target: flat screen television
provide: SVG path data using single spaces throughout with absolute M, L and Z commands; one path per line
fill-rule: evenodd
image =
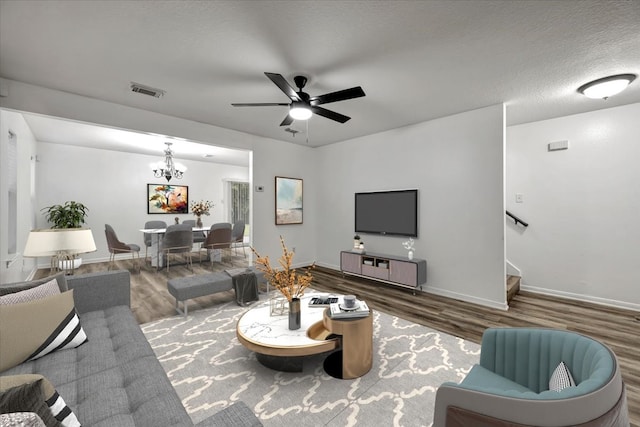
M 418 237 L 418 189 L 403 190 L 355 193 L 355 232 L 373 234 Z

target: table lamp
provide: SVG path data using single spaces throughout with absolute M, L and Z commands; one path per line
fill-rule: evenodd
M 72 228 L 68 229 L 37 229 L 30 232 L 24 251 L 24 257 L 51 257 L 51 272 L 58 268 L 64 270 L 66 274 L 73 274 L 75 267 L 75 263 L 78 254 L 96 251 L 96 247 L 91 230 L 87 228 Z

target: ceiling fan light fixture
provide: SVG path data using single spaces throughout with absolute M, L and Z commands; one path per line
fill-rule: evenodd
M 598 79 L 587 83 L 579 87 L 577 91 L 590 98 L 595 99 L 606 99 L 621 92 L 636 78 L 636 74 L 619 74 Z
M 290 108 L 289 115 L 295 120 L 308 120 L 312 115 L 312 111 L 304 103 L 298 102 L 293 102 Z

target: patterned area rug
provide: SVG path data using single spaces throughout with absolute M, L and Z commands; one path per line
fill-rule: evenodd
M 201 420 L 238 400 L 244 401 L 254 412 L 265 426 L 370 426 L 374 425 L 395 426 L 431 426 L 437 386 L 446 381 L 460 382 L 478 358 L 481 346 L 381 312 L 374 311 L 373 366 L 368 374 L 356 380 L 338 380 L 323 371 L 323 361 L 327 354 L 309 357 L 304 362 L 304 371 L 297 373 L 278 372 L 265 367 L 258 362 L 254 353 L 242 346 L 235 337 L 236 322 L 246 309 L 230 302 L 219 306 L 190 313 L 188 318 L 176 316 L 144 324 L 142 328 L 194 422 Z

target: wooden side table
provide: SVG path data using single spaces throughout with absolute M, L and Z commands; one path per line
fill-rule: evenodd
M 366 374 L 372 368 L 372 353 L 373 315 L 371 311 L 367 317 L 348 319 L 335 319 L 330 317 L 326 308 L 323 317 L 323 325 L 331 334 L 340 335 L 341 339 L 342 349 L 331 354 L 325 359 L 324 366 L 325 371 L 333 377 L 343 379 L 352 379 L 360 377 Z

